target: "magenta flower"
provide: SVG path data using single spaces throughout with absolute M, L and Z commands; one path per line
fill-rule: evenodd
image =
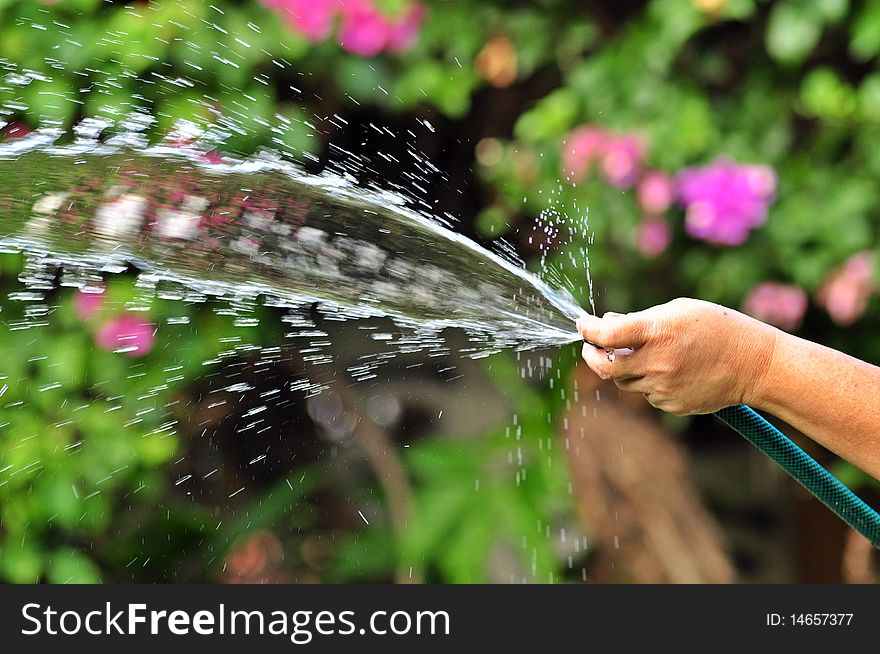
M 264 5 L 276 11 L 298 32 L 312 42 L 319 42 L 325 40 L 330 34 L 333 28 L 335 18 L 340 4 L 339 0 L 262 0 Z
M 387 36 L 387 48 L 390 52 L 399 53 L 406 52 L 415 44 L 418 38 L 421 26 L 427 13 L 425 6 L 421 4 L 413 4 L 405 11 L 401 17 L 391 23 Z
M 200 160 L 205 163 L 214 165 L 224 163 L 224 158 L 221 152 L 215 149 L 204 153 L 205 154 L 200 155 Z
M 613 186 L 623 189 L 632 187 L 638 179 L 642 160 L 645 152 L 645 144 L 642 138 L 633 134 L 626 134 L 622 135 L 614 135 L 606 141 L 603 150 L 601 164 L 602 171 L 607 181 Z
M 426 13 L 424 5 L 418 2 L 409 2 L 397 16 L 387 16 L 378 7 L 375 0 L 261 0 L 262 4 L 280 14 L 292 28 L 313 43 L 321 42 L 330 36 L 339 16 L 341 20 L 338 36 L 339 44 L 349 52 L 363 56 L 373 56 L 386 49 L 398 53 L 408 50 L 415 43 Z
M 640 207 L 649 215 L 659 215 L 667 211 L 675 201 L 676 191 L 674 179 L 665 173 L 658 171 L 647 171 L 637 185 L 637 197 Z
M 374 56 L 383 50 L 387 44 L 392 27 L 391 22 L 373 4 L 371 0 L 346 0 L 342 10 L 343 20 L 338 36 L 339 43 L 345 50 L 361 56 Z
M 777 183 L 775 172 L 769 166 L 743 165 L 724 160 L 720 160 L 701 168 L 684 169 L 678 176 L 679 199 L 686 210 L 685 228 L 691 236 L 713 243 L 735 246 L 745 242 L 751 230 L 760 226 L 765 222 L 769 206 L 773 201 Z
M 644 254 L 649 257 L 655 257 L 665 251 L 669 244 L 672 236 L 670 227 L 667 222 L 663 218 L 655 216 L 647 216 L 638 227 L 637 236 L 637 247 Z
M 594 162 L 599 162 L 604 176 L 609 183 L 618 188 L 629 188 L 637 181 L 645 151 L 645 143 L 640 136 L 633 134 L 616 134 L 596 125 L 584 125 L 573 130 L 564 141 L 562 170 L 566 179 L 571 182 L 578 182 L 588 175 Z
M 124 313 L 113 317 L 99 330 L 95 337 L 97 345 L 103 349 L 123 353 L 133 357 L 140 357 L 149 353 L 153 348 L 155 341 L 155 329 L 153 324 L 147 319 L 133 313 Z
M 793 330 L 800 326 L 807 307 L 808 300 L 806 294 L 800 287 L 769 282 L 765 282 L 754 287 L 747 295 L 743 303 L 744 312 L 760 320 L 789 331 Z
M 593 163 L 603 154 L 605 145 L 609 138 L 608 132 L 604 128 L 593 125 L 587 125 L 576 128 L 568 135 L 564 142 L 563 159 L 562 167 L 565 178 L 571 182 L 577 182 L 586 177 Z
M 73 304 L 75 312 L 78 318 L 83 321 L 87 320 L 97 313 L 103 305 L 104 297 L 103 293 L 85 292 L 78 290 L 75 292 Z
M 816 298 L 819 304 L 825 308 L 834 322 L 841 326 L 847 326 L 857 321 L 865 312 L 867 304 L 875 289 L 872 277 L 873 256 L 870 251 L 864 251 L 853 256 L 829 275 L 817 291 Z

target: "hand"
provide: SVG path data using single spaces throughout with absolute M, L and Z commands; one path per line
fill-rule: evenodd
M 621 390 L 643 394 L 651 405 L 677 415 L 712 413 L 724 407 L 748 402 L 759 393 L 772 360 L 779 334 L 778 330 L 736 311 L 704 301 L 683 298 L 631 314 L 606 314 L 602 318 L 586 315 L 577 320 L 577 328 L 585 340 L 583 359 L 603 379 L 612 379 Z M 611 357 L 603 348 L 615 351 Z

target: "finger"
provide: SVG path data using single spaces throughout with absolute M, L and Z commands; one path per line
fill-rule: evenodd
M 626 349 L 620 349 L 613 351 L 613 357 L 604 349 L 585 343 L 582 352 L 582 356 L 587 365 L 603 379 L 623 380 L 640 377 L 644 374 L 642 370 L 642 358 L 637 351 Z
M 601 379 L 611 379 L 613 361 L 609 361 L 608 355 L 605 350 L 589 343 L 584 343 L 582 350 L 582 358 L 591 370 L 597 374 Z
M 585 315 L 577 320 L 577 328 L 584 339 L 606 348 L 631 348 L 635 349 L 643 345 L 650 337 L 651 323 L 638 313 L 599 318 L 591 315 Z

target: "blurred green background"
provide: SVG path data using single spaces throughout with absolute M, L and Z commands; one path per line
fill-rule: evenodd
M 47 124 L 70 128 L 84 116 L 118 120 L 135 109 L 156 117 L 150 136 L 159 140 L 180 120 L 229 132 L 219 149 L 242 156 L 268 146 L 314 171 L 333 167 L 339 151 L 362 157 L 362 182 L 402 188 L 459 219 L 457 228 L 484 243 L 503 236 L 532 265 L 543 255 L 589 307 L 582 261 L 587 250 L 597 310 L 628 311 L 688 295 L 726 304 L 867 360 L 880 361 L 874 280 L 880 204 L 880 0 L 680 0 L 570 1 L 318 0 L 133 2 L 0 0 L 1 134 L 9 141 Z M 561 443 L 569 420 L 591 396 L 572 402 L 576 351 L 561 352 L 549 379 L 528 379 L 511 355 L 465 371 L 482 403 L 502 405 L 492 423 L 464 436 L 443 410 L 473 410 L 460 389 L 429 410 L 394 398 L 390 419 L 365 407 L 394 383 L 393 369 L 367 390 L 336 390 L 329 408 L 308 397 L 268 410 L 265 425 L 243 432 L 268 375 L 282 385 L 303 369 L 296 356 L 280 355 L 265 373 L 254 372 L 284 340 L 284 324 L 271 308 L 252 307 L 260 320 L 249 327 L 226 304 L 140 298 L 133 277 L 110 278 L 98 307 L 68 288 L 54 290 L 45 315 L 33 316 L 20 298 L 21 255 L 0 258 L 0 579 L 11 582 L 182 581 L 628 581 L 681 579 L 643 573 L 636 555 L 616 555 L 592 523 Z M 620 410 L 638 417 L 690 456 L 699 497 L 726 534 L 719 546 L 737 579 L 767 581 L 864 580 L 871 560 L 851 537 L 800 507 L 806 500 L 709 419 L 664 419 L 622 404 Z M 765 214 L 734 244 L 694 234 L 695 209 L 675 190 L 683 174 L 730 161 L 769 185 L 756 200 Z M 536 215 L 588 219 L 589 237 L 575 229 L 549 241 L 533 228 Z M 114 352 L 113 321 L 133 316 L 147 326 L 135 352 Z M 848 483 L 876 500 L 876 481 L 818 451 Z M 442 173 L 412 188 L 408 148 L 415 147 Z M 705 201 L 735 222 L 741 197 L 724 190 Z M 359 422 L 340 436 L 327 426 L 326 411 Z M 378 157 L 371 124 L 413 137 L 383 140 Z M 632 551 L 652 547 L 634 536 Z

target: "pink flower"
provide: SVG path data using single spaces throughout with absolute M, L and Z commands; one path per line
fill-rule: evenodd
M 417 39 L 426 11 L 424 5 L 419 2 L 409 2 L 399 15 L 391 17 L 385 15 L 376 5 L 376 0 L 261 0 L 262 4 L 278 13 L 298 32 L 314 43 L 323 41 L 332 33 L 337 17 L 341 15 L 341 25 L 337 36 L 341 46 L 350 52 L 363 56 L 373 56 L 386 49 L 397 54 L 411 48 Z
M 609 134 L 604 128 L 593 125 L 586 125 L 577 128 L 570 133 L 564 141 L 563 160 L 562 168 L 566 179 L 571 182 L 581 181 L 588 173 L 591 166 L 603 153 L 605 145 L 609 138 Z
M 615 135 L 605 142 L 603 150 L 601 165 L 604 176 L 611 185 L 622 189 L 629 188 L 637 181 L 643 156 L 645 151 L 645 144 L 641 137 L 631 134 L 625 134 L 619 136 Z
M 639 182 L 637 188 L 637 198 L 640 206 L 648 215 L 658 215 L 667 211 L 675 200 L 676 191 L 674 179 L 665 173 L 658 171 L 647 171 Z
M 864 314 L 869 300 L 875 289 L 872 277 L 872 252 L 864 251 L 853 256 L 828 276 L 817 292 L 816 299 L 826 310 L 835 323 L 842 326 L 847 326 L 854 323 Z
M 343 7 L 343 21 L 338 36 L 339 43 L 345 50 L 361 56 L 374 56 L 383 50 L 388 42 L 389 35 L 392 27 L 390 21 L 372 4 L 371 0 L 345 0 Z
M 113 317 L 99 330 L 95 337 L 97 345 L 103 349 L 127 354 L 128 356 L 137 357 L 144 356 L 152 350 L 155 342 L 155 328 L 150 321 L 136 314 L 124 313 Z
M 655 216 L 648 216 L 642 222 L 638 228 L 637 235 L 637 247 L 644 254 L 649 257 L 655 257 L 662 253 L 668 246 L 671 240 L 671 231 L 667 222 L 662 218 Z
M 679 199 L 686 210 L 685 228 L 692 237 L 714 243 L 726 245 L 739 245 L 745 242 L 750 231 L 765 222 L 769 206 L 772 202 L 777 182 L 775 171 L 768 166 L 740 165 L 723 159 L 701 168 L 684 169 L 678 176 Z
M 205 163 L 214 165 L 224 163 L 224 158 L 221 152 L 215 149 L 204 153 L 199 157 L 201 161 Z
M 324 40 L 330 35 L 339 6 L 339 0 L 263 0 L 263 4 L 281 14 L 294 29 L 312 42 L 319 42 Z
M 101 309 L 104 299 L 103 293 L 89 292 L 85 292 L 77 290 L 74 296 L 74 310 L 79 319 L 84 321 L 90 318 Z
M 387 50 L 396 53 L 401 53 L 410 49 L 417 41 L 421 26 L 427 13 L 425 6 L 421 4 L 412 4 L 401 17 L 391 23 L 387 36 Z
M 760 320 L 790 331 L 799 327 L 807 308 L 807 297 L 805 293 L 800 287 L 769 282 L 757 285 L 749 292 L 744 300 L 743 307 L 744 312 Z

